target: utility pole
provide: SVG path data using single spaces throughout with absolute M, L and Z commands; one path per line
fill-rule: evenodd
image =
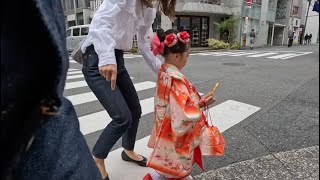
M 78 24 L 77 13 L 76 0 L 73 0 L 74 7 L 75 19 L 75 24 L 77 27 Z
M 304 38 L 306 32 L 307 24 L 307 23 L 309 12 L 311 5 L 311 0 L 308 0 L 309 2 L 307 10 L 307 13 L 305 21 L 304 30 L 302 34 L 302 38 Z

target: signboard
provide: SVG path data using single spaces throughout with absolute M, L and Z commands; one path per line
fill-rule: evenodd
M 246 8 L 251 8 L 252 4 L 252 0 L 246 0 Z

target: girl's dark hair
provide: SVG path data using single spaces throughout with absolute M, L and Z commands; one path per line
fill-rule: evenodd
M 183 44 L 182 42 L 178 40 L 178 41 L 175 45 L 171 47 L 165 46 L 163 56 L 165 56 L 169 54 L 170 53 L 183 53 L 188 50 L 189 44 L 187 43 L 188 44 Z M 170 33 L 178 34 L 179 32 L 179 31 L 171 29 L 166 31 L 166 33 L 163 29 L 159 29 L 157 32 L 157 35 L 160 41 L 160 42 L 164 42 L 167 35 L 172 34 Z

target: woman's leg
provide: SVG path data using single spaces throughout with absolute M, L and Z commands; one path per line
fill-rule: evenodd
M 122 145 L 125 150 L 126 154 L 131 158 L 135 160 L 140 161 L 144 159 L 139 155 L 133 152 L 135 144 L 138 127 L 141 116 L 141 107 L 138 96 L 132 81 L 125 67 L 125 65 L 123 57 L 123 52 L 121 51 L 116 50 L 117 58 L 117 64 L 118 72 L 117 81 L 117 85 L 122 94 L 131 113 L 132 120 L 131 125 L 125 132 L 122 136 Z
M 117 141 L 130 126 L 132 121 L 131 113 L 123 96 L 121 92 L 117 86 L 115 90 L 111 90 L 111 83 L 104 78 L 99 72 L 98 67 L 98 55 L 94 51 L 92 46 L 88 48 L 84 58 L 83 73 L 88 84 L 88 85 L 105 109 L 106 109 L 112 120 L 108 125 L 103 131 L 100 136 L 93 149 L 93 155 L 103 177 L 107 176 L 105 170 L 103 160 L 107 157 L 109 152 Z

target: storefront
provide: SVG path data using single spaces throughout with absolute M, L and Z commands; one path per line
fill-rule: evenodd
M 176 19 L 172 26 L 174 30 L 175 29 L 179 31 L 186 31 L 190 34 L 191 38 L 191 46 L 196 47 L 202 47 L 207 46 L 207 40 L 209 37 L 209 17 L 198 16 L 194 16 L 178 15 Z

